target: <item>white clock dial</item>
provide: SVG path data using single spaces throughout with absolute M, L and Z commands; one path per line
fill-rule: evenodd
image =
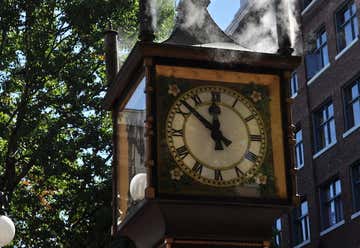
M 185 173 L 200 182 L 206 184 L 214 186 L 232 186 L 240 184 L 244 179 L 247 172 L 255 166 L 259 166 L 263 161 L 266 150 L 266 138 L 263 121 L 259 113 L 251 102 L 236 91 L 229 88 L 217 86 L 202 86 L 191 89 L 176 99 L 168 114 L 166 127 L 167 141 L 171 154 L 178 165 Z

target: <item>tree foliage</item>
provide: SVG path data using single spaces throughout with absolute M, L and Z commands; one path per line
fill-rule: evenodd
M 101 108 L 106 85 L 103 48 L 103 33 L 111 22 L 114 27 L 121 27 L 120 33 L 125 45 L 124 49 L 129 47 L 137 37 L 137 22 L 138 0 L 45 0 L 39 1 L 17 0 L 3 0 L 0 7 L 0 189 L 6 193 L 8 198 L 10 216 L 15 221 L 17 232 L 13 245 L 20 247 L 106 247 L 110 237 L 111 203 L 111 120 L 108 113 Z M 173 7 L 169 1 L 159 0 L 161 7 L 158 37 L 164 38 L 167 30 L 172 24 Z

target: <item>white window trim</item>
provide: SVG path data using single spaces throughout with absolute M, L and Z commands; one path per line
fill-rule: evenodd
M 323 148 L 315 154 L 313 155 L 313 159 L 315 159 L 322 155 L 324 153 L 331 148 L 337 143 L 337 142 L 336 138 L 334 141 L 325 147 Z
M 350 44 L 343 49 L 340 53 L 335 56 L 335 60 L 337 60 L 344 54 L 353 46 L 354 46 L 354 44 L 358 42 L 359 38 L 360 37 L 356 37 Z
M 351 215 L 351 218 L 352 220 L 360 216 L 360 211 L 359 211 L 355 212 L 355 213 Z
M 343 220 L 329 227 L 321 232 L 320 231 L 320 236 L 323 236 L 336 229 L 340 227 L 345 224 L 345 220 Z
M 293 247 L 294 248 L 300 248 L 305 246 L 306 245 L 310 244 L 311 242 L 311 240 L 309 239 L 307 240 L 306 240 L 299 244 Z
M 331 64 L 330 63 L 330 62 L 325 66 L 312 77 L 307 83 L 307 85 L 309 85 L 315 81 L 321 74 L 329 68 Z
M 351 134 L 355 131 L 360 128 L 360 123 L 356 125 L 351 128 L 345 132 L 344 132 L 342 137 L 345 138 Z
M 293 99 L 296 97 L 297 97 L 298 93 L 297 92 L 293 94 L 293 96 L 292 94 L 290 98 Z
M 313 7 L 312 6 L 316 3 L 314 2 L 317 2 L 317 0 L 313 0 L 301 13 L 302 17 L 306 12 L 308 12 L 309 9 Z
M 304 162 L 300 165 L 295 167 L 295 170 L 299 171 L 300 170 L 304 167 Z

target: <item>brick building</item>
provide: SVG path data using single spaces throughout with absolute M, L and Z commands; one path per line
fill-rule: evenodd
M 358 20 L 360 16 L 360 0 L 297 0 L 298 18 L 301 24 L 301 28 L 304 59 L 300 67 L 293 73 L 289 95 L 293 100 L 293 119 L 296 126 L 296 162 L 298 190 L 301 196 L 301 204 L 289 215 L 278 219 L 275 225 L 279 232 L 274 239 L 279 247 L 354 248 L 360 248 L 360 90 L 360 49 Z M 227 32 L 232 35 L 241 34 L 241 22 L 251 19 L 251 0 L 244 1 L 247 7 L 243 5 Z

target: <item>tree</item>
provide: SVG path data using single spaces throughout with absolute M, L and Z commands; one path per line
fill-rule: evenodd
M 121 36 L 124 44 L 123 49 L 128 49 L 137 37 L 137 22 L 138 0 L 49 0 L 37 1 L 15 0 L 3 0 L 0 9 L 0 188 L 8 197 L 8 206 L 11 217 L 15 221 L 17 232 L 14 244 L 18 247 L 106 247 L 110 238 L 111 212 L 111 169 L 110 162 L 112 154 L 111 141 L 111 120 L 108 113 L 101 108 L 106 85 L 103 50 L 103 33 L 111 22 L 114 27 L 121 27 Z M 158 37 L 164 38 L 168 29 L 172 24 L 173 8 L 171 1 L 157 0 L 161 7 Z

